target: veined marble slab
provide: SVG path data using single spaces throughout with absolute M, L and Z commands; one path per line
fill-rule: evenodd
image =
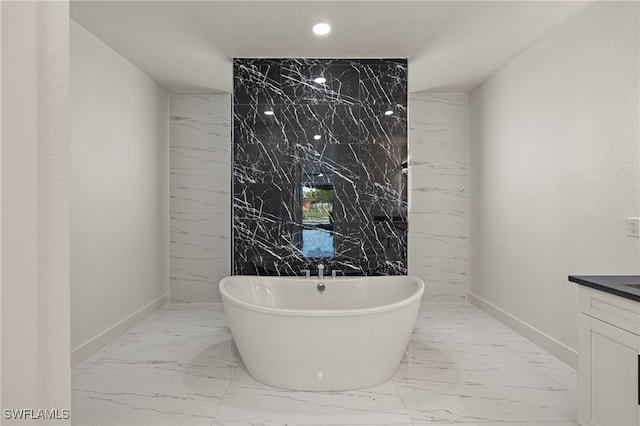
M 231 95 L 171 94 L 170 100 L 170 288 L 173 300 L 192 302 L 210 302 L 221 301 L 217 287 L 219 280 L 230 274 L 231 208 Z
M 407 61 L 400 59 L 360 60 L 334 59 L 234 59 L 233 150 L 234 159 L 233 266 L 235 274 L 299 275 L 301 270 L 315 267 L 316 259 L 306 257 L 302 245 L 303 185 L 333 190 L 333 207 L 330 221 L 322 225 L 333 239 L 334 255 L 323 259 L 328 268 L 359 275 L 406 274 L 407 242 L 407 177 L 403 170 L 407 157 Z
M 412 93 L 409 99 L 409 163 L 410 167 L 409 186 L 409 212 L 408 255 L 409 274 L 421 277 L 426 283 L 425 299 L 461 299 L 466 296 L 468 269 L 468 209 L 467 156 L 467 94 L 446 94 Z

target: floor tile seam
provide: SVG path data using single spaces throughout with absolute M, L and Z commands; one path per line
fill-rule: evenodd
M 216 421 L 221 409 L 227 398 L 230 393 L 231 386 L 238 368 L 242 368 L 238 363 L 233 369 L 231 373 L 231 377 L 228 381 L 224 394 L 219 403 L 214 416 L 210 425 L 211 426 L 215 426 Z
M 176 330 L 174 331 L 166 329 L 165 330 L 149 331 L 145 331 L 143 330 L 131 333 L 129 333 L 133 335 L 148 334 L 161 334 L 196 335 L 203 335 L 201 336 L 224 334 L 230 334 L 228 326 L 224 325 L 209 326 L 207 331 L 203 331 L 199 332 L 197 331 L 179 332 L 182 330 Z
M 88 369 L 86 368 L 77 369 L 79 368 L 77 367 L 73 369 L 70 376 L 70 380 L 71 390 L 73 390 L 73 382 L 81 376 L 85 374 L 86 373 Z M 73 372 L 76 371 L 80 374 L 73 376 Z
M 143 319 L 140 323 L 143 323 L 147 321 L 151 322 L 156 320 L 164 316 L 170 311 L 168 307 L 169 305 L 170 304 L 165 304 L 165 305 L 154 311 Z M 156 317 L 152 318 L 151 317 L 155 316 Z
M 93 365 L 83 366 L 81 365 L 74 368 L 71 373 L 73 374 L 74 371 L 82 372 L 83 375 L 87 370 L 91 370 L 95 368 L 95 366 Z
M 473 394 L 473 391 L 479 391 L 475 386 L 468 389 L 472 390 L 469 395 L 465 393 L 465 389 L 452 388 L 442 390 L 440 385 L 427 389 L 419 389 L 422 391 L 433 393 L 437 393 L 440 397 L 444 396 L 452 399 L 458 399 L 465 394 L 464 398 L 471 398 L 476 402 L 486 402 L 490 405 L 494 405 L 496 401 L 523 404 L 528 404 L 531 402 L 524 398 L 526 395 L 514 397 L 509 394 L 497 396 L 488 396 L 481 393 Z M 499 390 L 521 389 L 526 392 L 533 391 L 538 392 L 549 393 L 544 397 L 556 396 L 557 391 L 540 388 L 526 388 L 500 385 L 500 384 L 489 385 Z M 546 405 L 540 406 L 545 409 L 551 409 L 555 411 L 555 415 L 559 415 L 560 412 L 566 411 L 567 406 L 559 406 L 553 407 Z M 555 420 L 516 420 L 520 422 L 536 422 L 540 421 L 553 422 L 569 422 L 573 420 L 559 418 Z M 419 396 L 409 397 L 403 399 L 407 402 L 412 402 L 416 403 L 425 402 L 425 398 Z M 561 389 L 560 392 L 564 392 L 574 396 L 569 392 Z M 486 423 L 496 422 L 493 420 L 485 420 Z
M 189 418 L 196 417 L 212 421 L 213 417 L 207 415 L 193 414 L 181 409 L 178 411 L 164 411 L 155 407 L 147 406 L 138 406 L 139 404 L 134 405 L 131 401 L 124 403 L 127 408 L 136 412 L 145 412 L 150 411 L 154 413 L 159 413 L 166 422 L 167 416 L 171 418 L 176 417 L 183 418 L 187 417 Z M 83 425 L 92 425 L 134 426 L 136 426 L 149 423 L 133 423 L 130 419 L 130 417 L 121 417 L 119 414 L 117 423 L 104 423 L 100 422 L 96 423 L 83 423 Z M 148 395 L 141 394 L 133 396 L 145 399 L 155 399 L 158 397 L 154 395 Z M 76 394 L 89 393 L 93 394 L 95 391 L 81 390 L 75 390 Z M 108 399 L 108 402 L 115 404 L 119 406 L 124 404 L 117 401 Z M 79 398 L 92 398 L 85 395 L 78 395 Z M 107 395 L 110 393 L 97 392 Z M 172 423 L 176 425 L 181 423 Z M 73 406 L 72 408 L 72 415 L 73 413 Z M 163 422 L 162 424 L 167 424 Z
M 520 351 L 512 347 L 507 345 L 508 348 L 509 346 L 509 349 L 516 353 L 526 361 L 527 363 L 535 366 L 532 362 L 531 358 L 528 354 L 527 352 Z M 545 353 L 547 353 L 546 350 Z
M 549 421 L 545 420 L 541 421 L 517 420 L 519 421 L 511 421 L 507 423 L 488 421 L 490 422 L 476 422 L 472 423 L 464 422 L 437 422 L 433 423 L 421 421 L 422 422 L 413 423 L 413 426 L 463 426 L 476 425 L 483 426 L 481 425 L 496 426 L 500 425 L 513 426 L 523 425 L 530 426 L 534 425 L 537 426 L 579 426 L 578 422 L 564 421 Z
M 223 304 L 220 302 L 184 302 L 178 301 L 174 299 L 166 305 L 168 310 L 178 311 L 183 310 L 183 311 L 206 310 L 217 310 Z
M 211 405 L 212 401 L 221 401 L 222 397 L 214 394 L 209 395 L 184 392 L 168 391 L 156 392 L 152 389 L 147 389 L 143 391 L 133 392 L 111 392 L 103 390 L 97 390 L 91 387 L 86 388 L 81 388 L 71 389 L 71 393 L 75 395 L 75 399 L 86 398 L 92 400 L 97 399 L 108 404 L 125 405 L 134 410 L 144 410 L 159 411 L 154 405 L 158 399 L 163 399 L 170 402 L 170 405 L 174 411 L 166 412 L 161 412 L 162 415 L 177 416 L 192 416 L 189 406 L 201 407 L 205 407 L 205 410 Z M 204 414 L 196 414 L 197 417 L 203 417 L 210 421 L 209 423 L 213 422 L 214 416 L 213 412 Z M 126 421 L 127 417 L 120 417 L 120 421 Z M 124 426 L 129 423 L 116 423 L 120 425 Z M 122 402 L 118 401 L 118 397 L 124 400 Z
M 529 363 L 529 359 L 526 357 L 525 352 L 519 351 L 518 349 L 514 348 L 508 344 L 509 342 L 500 341 L 497 337 L 493 335 L 493 333 L 484 326 L 476 321 L 473 322 L 479 327 L 491 335 L 494 340 L 500 343 L 511 351 L 518 355 L 520 357 L 526 362 Z M 497 323 L 502 325 L 508 329 L 519 336 L 520 334 L 512 330 L 494 318 L 493 320 Z M 540 348 L 542 352 L 548 353 L 544 349 Z M 525 338 L 529 342 L 533 344 L 534 343 Z M 522 337 L 524 338 L 524 336 L 520 336 Z
M 163 337 L 167 339 L 174 338 L 196 338 L 200 339 L 209 337 L 216 338 L 227 337 L 231 335 L 227 326 L 217 326 L 205 331 L 183 331 L 185 332 L 162 330 L 146 331 L 142 330 L 131 334 L 124 343 L 131 343 L 131 339 L 136 338 L 140 339 L 154 337 L 154 338 Z M 153 345 L 153 342 L 149 342 L 148 345 Z M 117 348 L 121 347 L 123 345 L 119 345 Z M 147 344 L 145 343 L 137 343 L 140 344 Z
M 163 368 L 164 366 L 168 366 L 172 364 L 172 362 L 167 362 L 163 363 L 150 365 L 126 364 L 122 365 L 104 365 L 94 366 L 80 370 L 80 374 L 77 377 L 91 371 L 95 372 L 102 371 L 124 370 L 135 369 L 140 369 L 144 371 L 151 369 L 171 371 L 182 374 L 189 374 L 188 372 Z M 213 365 L 203 366 L 193 365 L 193 369 L 202 369 L 204 370 L 214 368 L 218 368 L 223 370 L 234 369 L 239 365 L 237 363 L 229 362 L 229 364 L 236 364 L 234 365 Z M 213 376 L 212 378 L 227 380 L 225 377 L 221 377 Z
M 154 356 L 166 356 L 168 352 L 173 351 L 174 353 L 178 351 L 186 352 L 189 351 L 201 351 L 211 348 L 212 346 L 225 344 L 227 340 L 222 340 L 218 342 L 214 341 L 209 343 L 186 341 L 188 342 L 173 342 L 169 339 L 167 342 L 157 343 L 150 341 L 135 341 L 129 342 L 113 351 L 106 353 L 100 359 L 111 356 L 112 357 L 117 357 L 113 354 L 124 352 L 139 352 L 141 355 L 152 350 Z
M 159 310 L 154 312 L 145 318 L 140 322 L 127 331 L 127 333 L 131 332 L 134 328 L 139 327 L 140 329 L 131 334 L 136 334 L 143 331 L 146 328 L 155 322 L 161 319 L 167 315 L 168 311 L 164 310 L 164 307 Z
M 483 325 L 483 322 L 488 322 L 486 318 L 479 321 L 476 319 L 471 319 L 475 325 L 481 328 L 486 332 L 491 335 L 498 340 L 500 334 L 505 334 L 505 332 L 514 334 L 524 339 L 528 342 L 533 343 L 528 339 L 513 329 L 494 318 L 489 318 L 490 321 L 498 325 L 502 330 L 498 331 L 494 329 L 493 330 L 489 328 L 485 325 Z
M 135 360 L 128 357 L 120 358 L 114 357 L 112 351 L 102 356 L 94 362 L 88 364 L 85 362 L 74 368 L 77 369 L 105 368 L 100 364 L 127 361 L 131 362 L 123 365 L 124 367 L 139 363 L 148 362 L 152 362 L 156 365 L 177 363 L 196 366 L 201 365 L 202 368 L 213 367 L 221 367 L 227 364 L 234 364 L 234 367 L 240 363 L 235 359 L 214 358 L 215 362 L 213 363 L 202 364 L 190 362 L 193 358 L 183 359 L 163 359 L 159 360 L 155 359 L 145 359 Z M 127 350 L 131 351 L 140 350 L 140 346 L 144 346 L 144 349 L 149 349 L 149 346 L 153 346 L 152 344 L 148 345 L 132 345 L 127 348 L 118 347 L 117 349 Z M 199 350 L 203 348 L 209 348 L 211 345 L 198 344 L 196 347 L 192 346 L 183 346 L 182 349 L 187 350 Z M 163 348 L 170 349 L 175 349 L 175 346 L 163 346 Z
M 577 397 L 577 393 L 574 392 L 570 389 L 569 389 L 563 384 L 559 381 L 554 378 L 554 376 L 543 370 L 538 366 L 530 363 L 534 368 L 544 375 L 549 378 L 555 383 L 559 385 L 562 389 Z
M 531 419 L 523 420 L 512 420 L 514 419 L 506 420 L 502 419 L 486 420 L 477 419 L 472 422 L 456 421 L 452 418 L 451 421 L 431 422 L 423 420 L 419 420 L 418 416 L 420 415 L 421 411 L 416 408 L 416 417 L 411 417 L 412 424 L 418 426 L 436 424 L 434 425 L 461 426 L 468 426 L 469 424 L 482 426 L 485 425 L 495 426 L 499 424 L 502 425 L 514 426 L 523 425 L 529 426 L 534 425 L 539 426 L 543 426 L 547 425 L 554 426 L 558 424 L 572 424 L 571 420 L 562 419 L 540 420 Z M 560 414 L 555 413 L 556 416 L 560 417 Z
M 381 426 L 380 423 L 321 423 L 312 422 L 314 423 L 304 422 L 293 422 L 291 423 L 285 423 L 284 426 Z M 233 425 L 246 426 L 253 426 L 255 424 L 245 420 L 241 420 L 239 421 L 233 421 Z M 413 423 L 383 423 L 382 426 L 413 426 Z M 225 423 L 218 423 L 214 420 L 209 426 L 225 426 Z M 265 426 L 270 426 L 265 423 L 258 423 L 254 426 Z M 461 423 L 459 424 L 448 424 L 445 426 L 463 426 Z M 470 425 L 467 422 L 464 426 Z M 283 423 L 278 423 L 279 426 Z
M 497 365 L 504 366 L 529 366 L 531 363 L 520 361 L 499 361 L 479 360 L 481 361 L 473 360 L 467 361 L 429 361 L 406 363 L 402 363 L 411 367 L 434 367 L 432 368 L 442 367 L 460 370 L 465 370 L 472 369 L 467 367 L 468 365 L 487 366 L 493 366 Z M 419 379 L 412 377 L 400 377 L 404 379 L 420 380 Z
M 73 369 L 82 368 L 88 368 L 92 365 L 99 362 L 106 356 L 114 351 L 118 349 L 127 341 L 132 337 L 134 333 L 130 335 L 129 330 L 115 339 L 85 360 L 75 367 Z M 104 349 L 108 347 L 113 344 L 113 347 L 107 351 Z M 91 361 L 91 359 L 100 355 L 95 361 Z M 123 340 L 120 342 L 116 343 L 119 339 Z M 124 336 L 128 336 L 125 339 Z
M 240 396 L 244 393 L 237 391 L 240 389 L 249 389 L 261 392 L 261 394 L 268 393 L 278 398 L 294 399 L 297 402 L 316 404 L 316 402 L 311 402 L 301 396 L 296 397 L 296 395 L 307 395 L 311 394 L 320 395 L 325 395 L 330 394 L 339 396 L 342 392 L 328 391 L 301 391 L 279 388 L 257 382 L 257 386 L 246 387 L 246 386 L 235 387 L 230 385 L 224 400 L 223 405 L 228 397 Z M 367 422 L 359 423 L 350 422 L 346 423 L 323 423 L 295 422 L 287 422 L 286 425 L 299 426 L 318 426 L 335 425 L 356 426 L 378 426 L 381 424 L 372 424 Z M 387 423 L 393 425 L 411 426 L 410 418 L 403 403 L 402 405 L 404 412 L 392 413 L 396 416 L 402 416 L 404 419 L 397 422 Z M 383 393 L 384 398 L 394 398 L 402 404 L 402 399 L 399 394 L 395 394 Z M 216 422 L 223 424 L 216 414 Z M 351 395 L 352 397 L 361 398 L 365 396 Z M 369 412 L 368 410 L 362 409 L 356 409 L 359 411 Z M 245 369 L 244 373 L 250 377 L 249 373 Z M 348 394 L 353 391 L 343 391 Z M 380 414 L 390 414 L 385 411 Z M 395 389 L 395 383 L 391 383 Z M 220 410 L 224 406 L 220 404 Z M 342 416 L 348 416 L 347 413 Z M 237 368 L 244 368 L 240 366 Z
M 133 340 L 126 341 L 125 345 L 131 347 L 138 347 L 153 346 L 159 348 L 191 347 L 208 346 L 222 343 L 230 334 L 226 332 L 197 334 L 165 333 L 145 333 L 135 336 Z M 116 349 L 121 349 L 121 346 Z
M 392 383 L 397 395 L 398 395 L 404 411 L 404 415 L 405 415 L 409 422 L 409 425 L 413 425 L 412 421 L 405 403 L 405 400 L 399 390 L 395 379 L 395 374 L 390 380 Z M 399 368 L 397 369 L 400 369 L 400 365 Z M 397 375 L 397 370 L 396 373 Z
M 410 336 L 410 340 L 418 343 L 427 344 L 449 344 L 477 346 L 482 346 L 482 345 L 506 347 L 515 352 L 522 353 L 530 353 L 516 348 L 510 343 L 491 338 L 473 338 L 459 336 L 455 336 L 454 333 L 434 333 L 427 335 L 420 333 L 418 334 L 414 334 Z M 544 354 L 549 354 L 545 350 Z

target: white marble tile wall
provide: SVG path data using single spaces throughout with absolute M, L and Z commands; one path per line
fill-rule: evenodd
M 468 258 L 467 157 L 467 130 L 468 124 L 467 111 L 468 99 L 467 94 L 447 94 L 413 93 L 409 95 L 409 136 L 408 140 L 409 172 L 409 222 L 408 245 L 408 273 L 421 277 L 426 283 L 425 298 L 439 300 L 464 298 L 467 291 Z
M 173 301 L 210 302 L 221 301 L 217 286 L 220 279 L 230 274 L 231 198 L 231 97 L 227 94 L 171 94 L 170 99 L 170 289 Z

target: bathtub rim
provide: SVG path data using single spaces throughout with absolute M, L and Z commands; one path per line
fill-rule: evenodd
M 394 311 L 410 305 L 416 301 L 420 302 L 425 289 L 425 285 L 423 280 L 417 276 L 407 275 L 399 276 L 415 280 L 418 284 L 417 288 L 411 295 L 393 303 L 368 308 L 350 309 L 294 309 L 274 307 L 259 305 L 241 300 L 230 295 L 225 288 L 230 280 L 235 277 L 259 277 L 252 275 L 233 275 L 225 277 L 221 280 L 218 287 L 222 298 L 223 303 L 227 302 L 240 307 L 253 311 L 274 315 L 307 317 L 333 317 L 356 316 L 363 316 L 377 314 Z M 300 279 L 300 277 L 264 277 L 262 278 L 296 279 Z M 364 277 L 347 277 L 343 278 L 339 277 L 336 279 L 365 278 L 375 278 L 363 276 Z M 310 281 L 312 282 L 321 282 L 317 278 Z M 381 279 L 385 277 L 377 275 L 376 279 Z

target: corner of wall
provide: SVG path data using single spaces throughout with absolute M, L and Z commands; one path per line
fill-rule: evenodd
M 71 345 L 74 364 L 87 357 L 168 300 L 168 219 L 169 215 L 168 162 L 168 93 L 148 76 L 83 27 L 72 21 L 70 36 L 70 102 L 71 136 L 70 141 L 71 241 Z

